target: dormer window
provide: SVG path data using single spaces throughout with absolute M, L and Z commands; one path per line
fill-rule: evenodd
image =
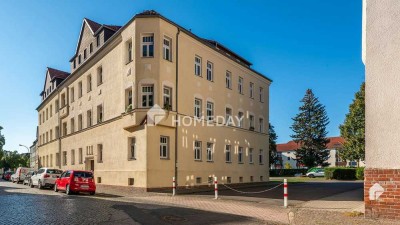
M 81 55 L 79 55 L 78 58 L 78 63 L 80 66 L 81 62 Z
M 87 56 L 87 49 L 85 49 L 84 52 L 84 60 L 86 60 Z
M 100 38 L 99 34 L 96 38 L 96 46 L 99 47 L 100 45 Z
M 89 50 L 90 55 L 93 51 L 93 43 L 90 43 Z

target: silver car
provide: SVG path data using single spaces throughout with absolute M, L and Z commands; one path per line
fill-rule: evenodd
M 325 176 L 324 171 L 324 169 L 317 169 L 315 170 L 314 170 L 310 172 L 309 172 L 305 175 L 310 178 L 320 177 L 324 177 Z
M 46 168 L 40 168 L 35 175 L 32 176 L 30 180 L 29 186 L 33 188 L 35 186 L 36 186 L 40 189 L 43 189 L 44 187 L 48 187 L 52 188 L 54 186 L 56 179 L 60 177 L 60 176 L 63 171 L 58 169 Z

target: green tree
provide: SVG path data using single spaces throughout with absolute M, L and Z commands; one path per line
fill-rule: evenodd
M 329 157 L 329 150 L 326 149 L 326 144 L 330 141 L 326 137 L 327 134 L 326 127 L 329 123 L 329 119 L 325 110 L 325 106 L 320 103 L 318 99 L 313 93 L 311 89 L 308 89 L 305 95 L 301 101 L 302 105 L 298 108 L 300 112 L 293 118 L 293 124 L 291 127 L 294 133 L 291 137 L 292 137 L 294 141 L 300 145 L 300 147 L 296 152 L 297 161 L 309 168 L 316 166 L 325 166 L 329 165 L 326 161 Z
M 355 94 L 355 98 L 349 107 L 349 112 L 346 116 L 345 120 L 343 124 L 339 126 L 341 135 L 344 139 L 343 147 L 339 151 L 339 157 L 343 159 L 353 161 L 357 161 L 359 166 L 360 160 L 365 160 L 365 82 L 361 86 L 359 91 Z
M 270 167 L 276 163 L 277 162 L 278 162 L 277 148 L 276 141 L 278 137 L 274 129 L 274 127 L 270 122 L 269 124 L 269 165 Z
M 1 130 L 4 128 L 0 126 L 0 168 L 2 168 L 5 166 L 3 165 L 4 153 L 3 147 L 5 144 L 5 139 L 4 135 L 1 134 Z

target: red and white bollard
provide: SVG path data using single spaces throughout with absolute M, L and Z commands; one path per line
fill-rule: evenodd
M 215 199 L 218 199 L 218 184 L 217 177 L 214 177 L 215 192 Z
M 288 190 L 287 179 L 284 179 L 284 208 L 287 208 L 288 204 Z
M 175 196 L 176 194 L 176 180 L 174 176 L 173 178 L 173 187 L 172 185 L 173 189 L 173 194 L 171 195 Z

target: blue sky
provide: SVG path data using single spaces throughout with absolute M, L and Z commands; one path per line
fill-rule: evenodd
M 364 67 L 361 61 L 361 0 L 304 0 L 216 1 L 78 1 L 74 0 L 64 1 L 21 0 L 21 1 L 0 1 L 0 20 L 2 24 L 0 35 L 0 125 L 4 127 L 3 133 L 7 139 L 5 149 L 10 150 L 26 151 L 17 144 L 31 145 L 36 136 L 37 116 L 36 108 L 40 102 L 39 94 L 43 86 L 47 66 L 69 71 L 69 60 L 74 53 L 83 17 L 86 17 L 100 23 L 122 25 L 137 13 L 147 9 L 154 9 L 170 19 L 200 36 L 217 40 L 253 63 L 253 68 L 274 80 L 270 90 L 270 120 L 275 127 L 279 137 L 278 142 L 290 141 L 292 119 L 298 111 L 299 103 L 307 88 L 311 88 L 325 106 L 331 121 L 328 127 L 329 136 L 339 135 L 338 125 L 342 123 L 355 93 L 364 79 Z

